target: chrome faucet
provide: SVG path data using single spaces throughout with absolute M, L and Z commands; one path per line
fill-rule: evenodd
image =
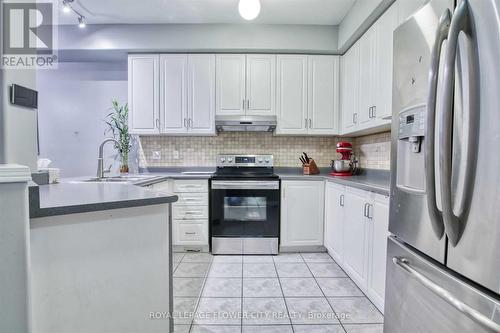
M 99 178 L 104 178 L 104 174 L 105 172 L 103 164 L 104 164 L 103 152 L 103 148 L 106 143 L 110 142 L 114 142 L 116 144 L 114 145 L 119 145 L 119 142 L 113 138 L 107 138 L 100 144 L 99 151 L 98 159 L 97 176 Z

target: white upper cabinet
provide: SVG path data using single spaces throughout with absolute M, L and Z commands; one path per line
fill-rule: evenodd
M 188 119 L 187 108 L 187 56 L 180 54 L 162 54 L 160 57 L 160 111 L 160 132 L 166 134 L 172 133 L 177 134 L 187 133 L 188 128 L 187 123 Z
M 233 54 L 218 54 L 216 57 L 216 113 L 220 115 L 244 115 L 245 113 L 246 100 L 245 95 L 245 75 L 245 55 Z
M 378 88 L 374 86 L 376 73 L 375 72 L 375 63 L 374 61 L 376 53 L 375 36 L 376 38 L 375 30 L 375 26 L 372 26 L 361 38 L 358 42 L 360 46 L 359 70 L 360 74 L 359 96 L 359 100 L 358 117 L 359 121 L 358 126 L 362 128 L 369 126 L 367 123 L 372 121 L 372 111 L 375 104 L 374 97 L 376 94 L 375 89 Z
M 159 134 L 159 122 L 160 113 L 159 100 L 159 54 L 142 54 L 140 55 L 130 55 L 128 59 L 128 88 L 129 122 L 130 132 L 134 134 Z
M 217 66 L 217 104 L 216 113 L 219 115 L 275 115 L 275 97 L 276 59 L 276 55 L 256 55 L 217 55 L 216 68 Z
M 356 127 L 357 113 L 359 102 L 358 94 L 360 77 L 359 72 L 359 42 L 351 47 L 341 59 L 341 85 L 340 89 L 341 101 L 340 113 L 341 123 L 341 134 L 354 131 Z
M 375 107 L 372 113 L 374 118 L 376 118 L 378 123 L 390 122 L 392 115 L 392 93 L 393 71 L 393 33 L 397 26 L 397 13 L 398 7 L 396 3 L 388 9 L 379 19 L 376 23 L 376 34 L 375 43 L 376 47 L 375 68 L 375 81 L 376 93 L 374 97 L 375 103 Z
M 339 56 L 308 56 L 308 133 L 322 135 L 334 135 L 338 133 L 337 128 L 339 92 Z
M 337 135 L 339 92 L 339 58 L 335 56 L 277 55 L 277 108 L 278 124 L 276 134 L 281 135 Z
M 281 246 L 323 246 L 324 210 L 324 181 L 309 181 L 299 180 L 297 181 L 282 181 L 281 220 L 281 235 L 280 240 Z
M 246 55 L 246 115 L 275 115 L 275 92 L 276 66 L 276 55 Z
M 188 117 L 187 124 L 189 133 L 201 135 L 215 135 L 215 54 L 193 54 L 188 56 L 188 74 L 187 85 L 188 97 L 187 101 Z
M 307 134 L 307 125 L 308 121 L 307 110 L 307 56 L 297 55 L 277 55 L 277 117 L 278 124 L 276 134 Z

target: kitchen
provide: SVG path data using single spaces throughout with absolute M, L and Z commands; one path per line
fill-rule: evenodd
M 500 332 L 500 265 L 494 250 L 499 239 L 497 159 L 488 149 L 498 143 L 498 127 L 490 110 L 498 109 L 499 70 L 491 63 L 500 56 L 500 6 L 496 0 L 334 0 L 153 1 L 147 6 L 130 1 L 61 0 L 52 2 L 57 56 L 57 68 L 1 69 L 0 182 L 3 239 L 0 244 L 5 262 L 1 277 L 0 332 Z M 2 2 L 3 17 L 17 8 L 6 0 Z M 43 40 L 48 26 L 41 25 L 33 31 Z

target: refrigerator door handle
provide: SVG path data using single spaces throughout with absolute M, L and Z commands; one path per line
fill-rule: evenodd
M 446 233 L 452 246 L 457 246 L 465 226 L 467 213 L 463 209 L 471 198 L 474 175 L 473 169 L 476 158 L 472 155 L 478 149 L 471 149 L 473 142 L 468 142 L 466 164 L 465 168 L 467 177 L 463 190 L 459 217 L 454 215 L 451 189 L 452 185 L 452 148 L 453 114 L 455 79 L 455 68 L 458 49 L 458 39 L 461 32 L 467 37 L 469 46 L 474 39 L 472 29 L 471 16 L 468 0 L 461 0 L 453 15 L 449 31 L 444 63 L 443 106 L 440 115 L 439 143 L 440 145 L 439 164 L 442 177 L 441 185 L 443 219 Z M 476 59 L 469 59 L 471 66 L 468 80 L 470 105 L 477 105 L 478 97 L 474 87 L 477 77 Z M 468 139 L 472 140 L 477 134 L 476 126 L 478 117 L 477 110 L 469 109 Z M 476 52 L 468 52 L 468 56 L 475 57 Z
M 431 57 L 431 61 L 429 73 L 429 91 L 427 101 L 427 115 L 426 138 L 425 161 L 425 175 L 427 196 L 426 194 L 428 210 L 433 230 L 437 237 L 441 239 L 444 234 L 444 224 L 442 214 L 437 205 L 435 186 L 436 186 L 435 167 L 435 131 L 436 109 L 437 91 L 440 57 L 443 43 L 447 38 L 448 33 L 451 20 L 451 12 L 447 8 L 440 18 L 438 27 L 436 33 L 435 43 L 432 50 Z
M 408 273 L 416 280 L 429 290 L 452 306 L 466 316 L 490 331 L 500 333 L 500 325 L 490 319 L 478 311 L 461 301 L 450 292 L 437 284 L 410 266 L 410 262 L 408 259 L 404 258 L 393 257 L 393 263 Z

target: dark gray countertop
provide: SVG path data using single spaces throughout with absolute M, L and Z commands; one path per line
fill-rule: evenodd
M 329 173 L 331 172 L 330 168 L 320 168 L 320 174 L 316 175 L 304 175 L 302 169 L 303 168 L 275 168 L 275 172 L 279 175 L 282 180 L 326 180 L 345 185 L 389 196 L 390 190 L 390 171 L 383 170 L 365 169 L 362 170 L 360 175 L 345 177 L 330 176 Z
M 320 175 L 304 175 L 301 167 L 275 167 L 275 173 L 279 175 L 281 180 L 316 180 L 320 181 L 325 180 L 335 182 L 340 184 L 374 192 L 388 196 L 390 192 L 390 171 L 369 169 L 363 169 L 360 175 L 345 177 L 340 177 L 330 176 L 331 168 L 320 168 Z M 152 167 L 154 168 L 141 169 L 140 172 L 155 175 L 160 175 L 168 178 L 183 179 L 207 179 L 211 177 L 211 173 L 216 171 L 214 167 Z M 209 174 L 186 174 L 186 172 L 212 172 Z
M 178 197 L 172 194 L 158 192 L 130 184 L 124 183 L 101 183 L 64 182 L 57 184 L 34 186 L 30 187 L 30 218 L 42 217 L 96 211 L 170 203 L 177 201 Z

